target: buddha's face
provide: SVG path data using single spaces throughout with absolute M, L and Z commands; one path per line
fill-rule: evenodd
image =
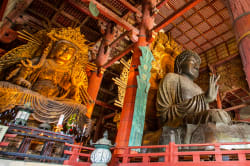
M 56 62 L 61 63 L 59 64 L 64 64 L 68 62 L 70 62 L 71 59 L 75 53 L 77 51 L 75 47 L 69 43 L 65 42 L 59 42 L 61 43 L 57 43 L 56 47 L 53 53 L 56 60 Z
M 183 75 L 184 75 L 188 77 L 193 80 L 197 78 L 198 78 L 199 74 L 199 69 L 200 63 L 194 56 L 190 56 L 181 64 L 182 74 Z

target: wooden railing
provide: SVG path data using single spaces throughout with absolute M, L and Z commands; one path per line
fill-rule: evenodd
M 20 160 L 27 158 L 32 160 L 33 161 L 45 162 L 58 163 L 63 163 L 65 159 L 66 160 L 67 160 L 66 156 L 63 154 L 63 150 L 71 147 L 64 147 L 65 142 L 66 143 L 74 143 L 74 137 L 50 131 L 30 127 L 11 124 L 10 124 L 6 135 L 5 133 L 5 138 L 3 142 L 0 143 L 0 145 L 5 146 L 5 148 L 1 148 L 0 151 L 0 157 L 6 159 L 13 159 L 17 158 Z M 30 151 L 30 146 L 33 142 L 35 145 L 37 141 L 39 144 L 43 144 L 42 151 L 38 151 L 34 153 Z M 61 145 L 62 150 L 56 154 L 53 151 L 54 146 L 55 148 L 55 143 Z M 16 137 L 15 139 L 21 142 L 19 146 L 20 147 L 13 146 L 13 142 L 15 144 L 17 143 L 12 139 L 6 140 L 8 139 L 5 139 L 10 137 Z M 12 146 L 10 148 L 9 142 L 12 142 Z
M 6 142 L 6 139 L 10 138 L 14 138 L 18 135 L 16 134 L 6 134 L 5 133 L 4 138 L 2 142 L 0 142 L 0 146 L 8 146 L 9 144 L 9 142 Z
M 230 143 L 201 144 L 176 144 L 172 142 L 168 145 L 141 146 L 127 147 L 115 147 L 111 149 L 113 153 L 112 159 L 108 166 L 250 166 L 250 142 Z M 3 155 L 21 157 L 35 158 L 35 159 L 55 161 L 56 160 L 63 162 L 64 165 L 79 166 L 90 166 L 91 164 L 90 157 L 92 152 L 95 148 L 85 147 L 68 143 L 64 143 L 68 150 L 64 150 L 64 158 L 56 158 L 44 155 L 35 155 L 23 153 L 13 152 L 8 152 L 0 151 L 2 156 Z M 17 135 L 8 135 L 7 133 L 6 137 L 13 137 Z M 227 149 L 232 148 L 229 150 Z
M 91 165 L 90 158 L 91 152 L 95 149 L 93 148 L 87 147 L 65 143 L 65 146 L 71 147 L 71 150 L 66 150 L 65 149 L 64 154 L 70 155 L 69 159 L 64 161 L 64 165 L 81 166 L 89 166 Z
M 250 166 L 250 150 L 246 150 L 246 145 L 250 145 L 250 142 L 241 143 L 233 143 L 199 144 L 179 144 L 171 143 L 168 145 L 144 146 L 136 147 L 115 147 L 116 154 L 113 154 L 113 156 L 110 166 L 172 166 L 237 166 Z M 245 145 L 245 149 L 225 150 L 226 146 L 230 146 L 234 144 L 234 147 L 241 145 L 241 146 Z M 145 150 L 149 150 L 152 152 L 145 152 Z M 188 147 L 188 150 L 185 150 L 185 147 Z M 140 149 L 140 152 L 137 150 Z

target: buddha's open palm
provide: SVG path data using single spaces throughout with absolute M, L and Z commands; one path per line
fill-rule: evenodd
M 206 93 L 205 98 L 207 103 L 213 102 L 216 98 L 217 96 L 219 86 L 217 84 L 218 79 L 219 81 L 220 75 L 217 76 L 217 77 L 213 74 L 214 75 L 210 76 L 209 87 Z

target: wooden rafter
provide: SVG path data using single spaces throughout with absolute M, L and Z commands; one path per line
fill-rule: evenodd
M 187 11 L 195 6 L 200 2 L 203 0 L 195 0 L 187 4 L 182 8 L 175 13 L 171 16 L 170 17 L 163 20 L 163 21 L 153 28 L 153 29 L 155 32 L 159 32 L 162 29 L 168 25 L 173 21 L 184 14 Z
M 116 110 L 120 110 L 120 108 L 106 103 L 102 101 L 98 100 L 96 100 L 95 103 L 96 104 L 105 108 L 110 109 L 115 111 Z
M 103 118 L 104 120 L 112 118 L 117 114 L 115 113 L 110 113 L 112 114 L 105 115 Z
M 158 9 L 159 9 L 169 1 L 170 0 L 163 0 L 157 4 L 156 7 Z
M 246 107 L 249 105 L 247 104 L 241 104 L 236 106 L 235 106 L 224 109 L 226 111 L 230 111 L 235 110 Z
M 105 69 L 111 66 L 112 64 L 120 59 L 127 54 L 133 49 L 135 44 L 134 43 L 130 45 L 126 48 L 126 49 L 117 56 L 115 57 L 103 66 L 104 69 L 105 67 Z
M 135 12 L 140 18 L 142 15 L 141 11 L 140 11 L 135 7 L 125 0 L 117 0 L 120 2 L 130 10 L 133 12 Z
M 132 30 L 137 34 L 139 33 L 139 30 L 127 22 L 122 18 L 118 16 L 113 12 L 108 9 L 100 3 L 95 0 L 81 0 L 84 2 L 90 2 L 90 1 L 96 5 L 96 6 L 100 12 L 102 14 L 109 19 L 113 21 L 124 28 L 125 29 L 129 31 Z

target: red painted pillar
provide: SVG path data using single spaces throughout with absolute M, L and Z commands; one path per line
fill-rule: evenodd
M 222 103 L 221 98 L 218 90 L 217 99 L 217 107 L 218 109 L 222 109 Z
M 18 1 L 15 6 L 15 8 L 11 11 L 9 13 L 3 20 L 2 18 L 3 23 L 0 28 L 0 42 L 5 43 L 9 43 L 15 40 L 17 36 L 17 32 L 11 29 L 11 26 L 15 24 L 15 20 L 23 13 L 26 8 L 30 5 L 33 0 L 21 0 L 23 1 Z M 1 5 L 0 13 L 1 15 L 1 11 L 4 10 Z M 7 1 L 5 0 L 4 1 L 2 4 L 7 3 Z
M 108 61 L 108 57 L 111 49 L 109 47 L 113 39 L 115 34 L 113 31 L 113 24 L 109 23 L 107 28 L 105 36 L 101 44 L 98 54 L 98 56 L 95 62 L 97 66 L 100 70 L 98 71 L 93 71 L 90 76 L 89 78 L 88 85 L 88 89 L 87 91 L 95 103 L 95 101 L 96 99 L 100 88 L 103 76 L 104 71 L 102 67 Z M 93 110 L 95 104 L 94 103 L 90 103 L 92 104 L 87 105 L 87 112 L 86 116 L 90 118 L 92 114 Z
M 140 61 L 141 51 L 139 50 L 139 46 L 145 46 L 149 43 L 146 41 L 146 37 L 148 30 L 152 29 L 153 24 L 154 20 L 153 16 L 151 15 L 152 7 L 153 6 L 155 5 L 155 1 L 151 0 L 144 0 L 143 5 L 143 17 L 140 29 L 138 41 L 135 46 L 129 73 L 126 92 L 124 100 L 124 102 L 121 115 L 120 124 L 117 135 L 116 140 L 116 145 L 119 147 L 124 146 L 128 146 L 131 128 L 132 124 L 134 108 L 136 94 L 137 86 L 137 82 L 136 77 L 139 73 L 138 72 L 138 66 L 140 65 Z M 119 152 L 117 151 L 117 153 L 121 153 Z
M 89 83 L 88 82 L 88 87 L 87 91 L 88 93 L 91 97 L 94 102 L 95 102 L 96 99 L 99 91 L 103 76 L 103 74 L 99 73 L 99 75 L 97 71 L 92 71 L 91 75 L 90 76 L 88 81 Z M 92 114 L 95 103 L 90 103 L 92 104 L 87 105 L 87 112 L 86 116 L 90 118 Z
M 242 61 L 246 77 L 249 87 L 250 87 L 250 1 L 248 0 L 227 0 L 228 2 L 228 6 L 231 12 L 232 17 L 234 22 L 233 22 L 234 27 L 233 27 L 235 32 L 236 38 L 238 41 L 238 46 Z

